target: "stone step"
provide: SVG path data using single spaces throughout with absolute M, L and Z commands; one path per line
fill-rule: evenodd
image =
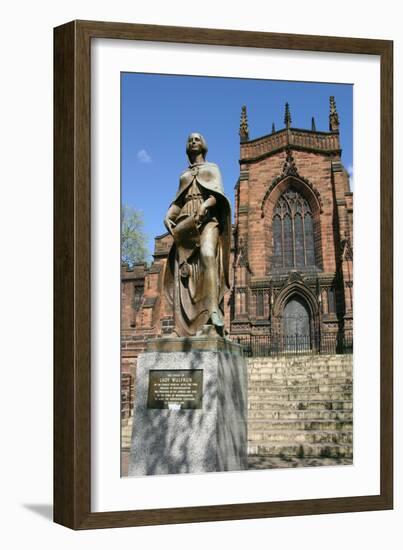
M 348 391 L 352 391 L 352 384 L 343 380 L 340 382 L 333 381 L 330 383 L 325 383 L 323 384 L 317 381 L 316 383 L 311 380 L 302 382 L 302 381 L 298 384 L 272 384 L 271 381 L 264 380 L 260 382 L 250 382 L 248 385 L 249 396 L 255 393 L 282 393 L 293 392 L 310 393 L 321 392 Z
M 130 417 L 127 422 L 123 426 L 123 422 L 121 428 L 121 448 L 124 449 L 129 449 L 130 451 L 131 444 L 131 440 L 133 421 L 133 417 Z
M 252 444 L 276 443 L 287 444 L 284 442 L 292 442 L 295 444 L 305 443 L 320 444 L 348 444 L 352 445 L 353 441 L 353 433 L 350 431 L 315 431 L 289 430 L 285 431 L 275 430 L 256 431 L 248 430 L 248 441 Z
M 310 410 L 333 411 L 337 410 L 338 411 L 343 410 L 351 411 L 353 407 L 351 399 L 347 400 L 331 400 L 331 401 L 312 399 L 305 400 L 301 399 L 288 400 L 284 399 L 277 401 L 273 399 L 265 399 L 259 398 L 254 400 L 250 399 L 248 405 L 249 410 L 255 410 L 264 411 L 262 410 L 280 411 L 284 410 L 291 411 Z
M 293 468 L 320 467 L 327 466 L 353 465 L 353 459 L 346 457 L 312 457 L 284 456 L 270 456 L 254 455 L 250 454 L 248 457 L 248 470 L 261 470 Z
M 275 364 L 294 363 L 296 364 L 309 362 L 314 363 L 351 363 L 353 356 L 348 354 L 333 354 L 329 355 L 321 354 L 301 354 L 297 355 L 289 355 L 267 356 L 262 356 L 248 357 L 247 359 L 249 363 L 253 364 L 260 363 L 258 364 L 269 363 Z
M 318 373 L 316 374 L 325 373 L 352 373 L 352 364 L 311 364 L 297 365 L 285 364 L 281 366 L 265 364 L 263 365 L 256 364 L 254 365 L 248 365 L 248 373 L 252 374 L 259 373 L 263 374 L 294 375 L 309 373 Z
M 283 371 L 279 372 L 249 371 L 248 374 L 248 379 L 252 382 L 265 380 L 269 381 L 296 380 L 331 380 L 340 378 L 343 379 L 347 378 L 352 380 L 353 374 L 351 370 L 335 371 L 316 371 L 312 372 L 308 370 L 306 371 L 292 372 Z
M 276 357 L 258 357 L 260 356 L 252 357 L 247 357 L 248 364 L 253 365 L 259 364 L 257 365 L 271 364 L 275 366 L 277 365 L 292 364 L 296 365 L 309 363 L 312 364 L 351 364 L 353 361 L 353 356 L 340 354 L 333 355 L 313 354 L 304 354 L 302 355 L 289 356 L 285 355 Z
M 248 358 L 248 427 L 249 453 L 259 456 L 301 458 L 305 457 L 320 458 L 351 458 L 353 451 L 353 406 L 352 402 L 353 382 L 353 368 L 352 356 L 309 356 L 305 355 L 274 358 Z
M 328 420 L 351 421 L 353 420 L 353 416 L 352 412 L 321 410 L 282 410 L 281 411 L 275 410 L 249 410 L 248 415 L 248 423 L 260 420 L 268 421 L 273 420 L 311 420 L 313 421 L 318 420 Z
M 248 397 L 249 402 L 252 403 L 258 401 L 268 400 L 273 401 L 285 401 L 296 400 L 305 401 L 316 400 L 329 401 L 340 400 L 344 401 L 352 399 L 352 391 L 318 392 L 314 394 L 311 392 L 290 390 L 286 392 L 271 392 L 269 391 L 249 392 Z
M 290 431 L 299 431 L 297 430 L 312 431 L 316 430 L 323 431 L 352 431 L 352 420 L 314 420 L 294 419 L 290 420 L 278 419 L 272 420 L 248 420 L 248 431 L 253 432 L 262 432 L 279 430 Z
M 317 373 L 300 373 L 296 374 L 276 373 L 262 373 L 257 371 L 248 374 L 248 383 L 261 382 L 271 383 L 275 385 L 287 383 L 290 384 L 298 384 L 306 382 L 324 382 L 329 383 L 345 381 L 352 383 L 352 374 L 350 373 L 331 372 Z
M 248 444 L 248 455 L 261 456 L 284 457 L 320 457 L 339 458 L 343 457 L 348 458 L 353 458 L 353 449 L 351 445 L 346 445 L 332 444 L 328 445 L 298 444 L 291 441 L 280 444 L 270 443 L 272 444 L 261 444 L 257 445 L 253 444 Z

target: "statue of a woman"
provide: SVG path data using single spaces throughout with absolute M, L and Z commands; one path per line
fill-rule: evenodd
M 192 336 L 198 334 L 215 332 L 224 335 L 223 299 L 224 294 L 229 287 L 229 264 L 231 229 L 231 217 L 230 204 L 224 193 L 220 171 L 217 165 L 206 161 L 207 145 L 202 135 L 194 132 L 188 138 L 186 151 L 190 162 L 189 167 L 181 174 L 178 191 L 168 210 L 164 222 L 174 241 L 168 259 L 164 282 L 166 298 L 173 308 L 175 325 L 174 332 L 179 336 Z

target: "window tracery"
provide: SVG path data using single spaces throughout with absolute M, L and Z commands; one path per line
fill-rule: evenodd
M 273 214 L 273 255 L 272 262 L 273 268 L 302 268 L 315 266 L 315 255 L 314 238 L 313 217 L 311 209 L 307 200 L 293 187 L 289 187 L 279 198 L 275 207 Z

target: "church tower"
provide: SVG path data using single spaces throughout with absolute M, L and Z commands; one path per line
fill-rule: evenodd
M 338 115 L 335 98 L 330 96 L 329 132 L 318 131 L 313 117 L 310 129 L 293 128 L 289 104 L 285 104 L 284 127 L 276 131 L 273 123 L 272 133 L 250 140 L 246 106 L 242 107 L 240 129 L 240 175 L 235 188 L 235 213 L 233 275 L 233 286 L 230 301 L 231 308 L 229 333 L 231 337 L 259 348 L 258 353 L 293 350 L 310 350 L 325 353 L 336 353 L 341 346 L 352 345 L 353 291 L 353 195 L 350 190 L 348 173 L 342 165 Z

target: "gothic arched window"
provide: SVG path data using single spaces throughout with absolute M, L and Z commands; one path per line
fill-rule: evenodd
M 273 268 L 302 268 L 315 266 L 315 255 L 314 240 L 313 217 L 311 209 L 306 199 L 293 187 L 289 187 L 279 198 L 274 209 L 272 222 L 273 240 L 273 251 L 272 264 Z

